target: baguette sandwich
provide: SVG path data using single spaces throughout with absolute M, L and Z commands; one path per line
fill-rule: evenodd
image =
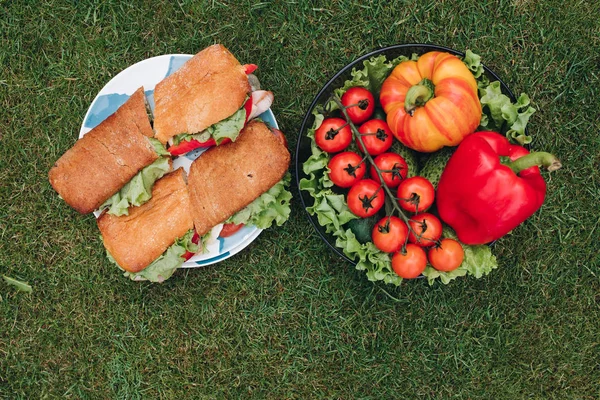
M 168 147 L 168 151 L 174 156 L 181 155 L 200 147 L 208 147 L 235 140 L 246 122 L 265 111 L 272 105 L 273 93 L 261 89 L 257 79 L 252 73 L 257 67 L 252 64 L 242 65 L 224 46 L 217 44 L 206 48 L 191 58 L 178 70 L 157 84 L 154 91 L 155 108 L 154 113 L 154 122 L 155 138 Z
M 291 193 L 286 189 L 290 179 L 288 169 L 291 156 L 282 141 L 262 121 L 252 121 L 242 130 L 237 141 L 210 148 L 191 164 L 186 186 L 184 171 L 180 168 L 155 182 L 150 200 L 141 206 L 130 208 L 127 216 L 116 216 L 103 213 L 97 221 L 109 259 L 120 267 L 130 279 L 161 282 L 170 277 L 187 259 L 206 248 L 206 244 L 217 239 L 224 224 L 244 225 L 249 224 L 265 229 L 274 224 L 281 225 L 289 218 Z
M 109 259 L 119 266 L 131 280 L 146 280 L 161 282 L 170 277 L 177 268 L 198 249 L 194 239 L 194 227 L 190 202 L 183 169 L 179 168 L 158 180 L 153 186 L 151 199 L 139 207 L 132 207 L 127 215 L 117 216 L 106 213 L 101 214 L 97 221 Z
M 290 155 L 283 141 L 270 130 L 262 121 L 253 120 L 241 132 L 237 141 L 210 148 L 192 163 L 188 177 L 188 186 L 195 228 L 198 235 L 203 236 L 210 232 L 214 226 L 222 223 L 237 224 L 250 224 L 262 228 L 267 228 L 274 222 L 280 225 L 289 217 L 289 202 L 291 195 L 285 186 L 290 183 L 288 169 L 290 161 Z
M 129 206 L 142 204 L 150 198 L 150 190 L 155 180 L 171 170 L 170 155 L 155 138 L 147 113 L 147 105 L 143 88 L 139 88 L 118 110 L 86 134 L 59 158 L 49 172 L 49 181 L 64 201 L 80 213 L 89 213 L 96 210 L 108 208 L 110 213 L 121 215 L 127 212 Z

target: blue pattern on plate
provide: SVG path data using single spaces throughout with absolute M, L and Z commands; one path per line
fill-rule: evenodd
M 94 103 L 84 124 L 85 128 L 93 129 L 111 115 L 122 105 L 129 99 L 130 95 L 126 94 L 111 93 L 111 94 L 100 95 Z M 154 90 L 146 90 L 145 95 L 149 103 L 152 110 L 154 110 L 154 98 L 153 96 Z
M 223 253 L 211 258 L 199 261 L 196 261 L 196 264 L 199 265 L 203 265 L 217 261 L 228 257 L 230 253 L 231 252 L 227 252 Z
M 169 67 L 165 76 L 166 77 L 170 75 L 179 69 L 185 62 L 189 60 L 189 57 L 183 57 L 179 56 L 179 57 L 172 56 L 170 59 L 169 63 Z
M 149 105 L 152 111 L 154 111 L 155 104 L 154 101 L 154 89 L 150 90 L 146 90 L 145 92 L 145 95 L 147 99 Z
M 95 127 L 116 111 L 131 95 L 123 94 L 111 93 L 113 94 L 102 95 L 98 97 L 94 103 L 84 124 L 85 127 L 91 129 Z

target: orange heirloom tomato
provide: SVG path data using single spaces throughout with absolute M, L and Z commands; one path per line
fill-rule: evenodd
M 407 147 L 422 152 L 434 152 L 445 146 L 456 146 L 479 126 L 482 110 L 477 91 L 477 84 L 471 72 L 458 57 L 444 52 L 429 52 L 419 57 L 418 61 L 405 61 L 396 66 L 389 77 L 384 81 L 380 95 L 380 101 L 387 115 L 387 122 L 395 137 Z

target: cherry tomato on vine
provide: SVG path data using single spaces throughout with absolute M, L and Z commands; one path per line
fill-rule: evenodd
M 413 279 L 420 275 L 425 269 L 427 262 L 426 252 L 420 247 L 414 244 L 406 244 L 405 253 L 400 251 L 393 254 L 391 262 L 392 268 L 396 274 L 405 279 Z
M 441 240 L 440 244 L 433 247 L 428 251 L 428 259 L 432 266 L 437 270 L 446 272 L 453 271 L 461 265 L 464 259 L 464 251 L 459 242 L 453 239 L 446 238 Z
M 340 118 L 327 118 L 322 123 L 320 127 L 315 132 L 315 141 L 318 147 L 324 151 L 330 153 L 335 153 L 343 150 L 352 142 L 352 132 L 346 121 Z
M 382 207 L 385 201 L 385 194 L 380 184 L 370 179 L 362 179 L 354 184 L 350 189 L 347 196 L 347 201 L 350 211 L 359 217 L 365 218 L 376 214 Z
M 406 178 L 408 171 L 408 167 L 406 162 L 403 157 L 396 153 L 389 152 L 378 155 L 374 160 L 375 165 L 381 170 L 383 179 L 387 186 L 391 188 L 395 188 Z M 374 166 L 371 164 L 370 171 L 370 175 L 373 180 L 380 183 L 379 177 Z
M 350 119 L 354 124 L 358 124 L 362 123 L 370 118 L 374 111 L 375 105 L 374 95 L 368 90 L 362 87 L 353 87 L 349 89 L 342 95 L 341 100 L 343 106 L 348 108 L 346 110 Z
M 377 248 L 383 252 L 392 253 L 399 251 L 406 242 L 408 234 L 408 229 L 406 224 L 399 218 L 395 216 L 386 216 L 377 223 L 373 229 L 372 234 L 372 241 Z
M 411 229 L 409 236 L 409 242 L 416 244 L 422 247 L 428 247 L 434 245 L 441 236 L 442 232 L 442 225 L 440 220 L 432 214 L 428 213 L 419 213 L 409 219 L 409 225 Z
M 433 204 L 435 197 L 435 190 L 431 182 L 425 178 L 420 176 L 416 176 L 403 180 L 399 185 L 397 195 L 399 205 L 405 210 L 411 212 L 421 212 L 425 211 Z
M 330 171 L 329 176 L 332 182 L 339 187 L 347 188 L 363 178 L 366 172 L 366 166 L 360 155 L 354 152 L 346 151 L 337 154 L 331 158 L 328 164 L 328 167 Z
M 357 129 L 361 135 L 361 138 L 368 153 L 373 156 L 381 154 L 389 150 L 393 143 L 394 137 L 388 125 L 384 120 L 378 119 L 373 119 L 366 122 Z M 364 153 L 364 149 L 357 138 L 356 142 L 360 150 Z

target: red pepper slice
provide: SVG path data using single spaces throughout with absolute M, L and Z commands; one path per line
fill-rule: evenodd
M 258 67 L 256 64 L 245 64 L 244 66 L 245 72 L 246 74 L 250 74 L 254 72 Z
M 215 146 L 216 144 L 215 139 L 211 138 L 204 142 L 200 142 L 196 139 L 192 139 L 188 141 L 184 140 L 177 145 L 170 146 L 167 150 L 173 156 L 179 156 L 187 153 L 198 148 L 205 148 Z M 230 138 L 225 138 L 220 144 L 225 144 L 231 142 Z
M 245 122 L 244 125 L 247 123 L 252 110 L 252 99 L 250 96 L 244 104 L 244 106 L 243 106 L 246 112 Z

